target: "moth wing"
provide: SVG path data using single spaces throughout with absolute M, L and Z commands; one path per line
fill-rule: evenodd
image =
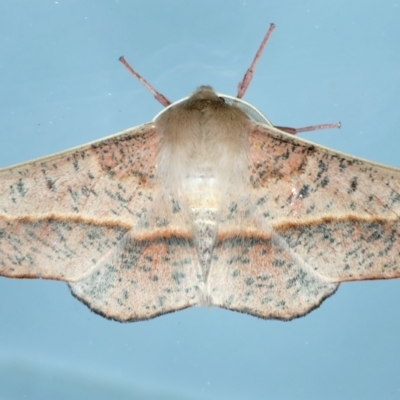
M 183 309 L 198 304 L 202 288 L 203 280 L 197 258 L 197 254 L 191 238 L 187 235 L 182 235 L 182 228 L 179 235 L 157 230 L 141 235 L 134 229 L 124 236 L 113 249 L 104 256 L 88 274 L 77 281 L 69 283 L 73 295 L 85 303 L 94 311 L 108 318 L 123 321 L 131 321 L 148 319 L 167 313 Z
M 74 295 L 86 303 L 89 307 L 107 317 L 119 320 L 142 319 L 189 306 L 197 302 L 195 286 L 199 279 L 197 254 L 192 241 L 190 228 L 183 219 L 175 218 L 172 229 L 170 199 L 163 192 L 163 184 L 156 179 L 155 168 L 160 139 L 155 127 L 150 123 L 123 132 L 103 140 L 30 162 L 1 170 L 0 175 L 0 275 L 17 278 L 41 278 L 61 280 L 68 282 Z
M 255 124 L 249 136 L 249 161 L 250 185 L 247 195 L 237 200 L 241 205 L 241 211 L 235 220 L 235 226 L 227 219 L 222 218 L 215 249 L 215 260 L 208 277 L 209 293 L 213 304 L 267 318 L 289 319 L 304 315 L 318 306 L 327 297 L 334 293 L 341 281 L 396 278 L 400 276 L 400 171 L 395 169 L 345 155 L 322 147 L 261 124 Z

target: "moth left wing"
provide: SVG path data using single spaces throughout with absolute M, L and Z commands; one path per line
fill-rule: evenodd
M 400 170 L 376 164 L 327 149 L 264 125 L 255 124 L 249 135 L 249 165 L 250 183 L 247 194 L 243 199 L 236 198 L 239 205 L 234 226 L 231 220 L 222 218 L 216 243 L 214 263 L 208 277 L 210 300 L 213 304 L 267 318 L 289 319 L 303 315 L 315 308 L 327 297 L 334 293 L 341 281 L 396 278 L 400 275 Z
M 173 199 L 163 191 L 163 184 L 157 179 L 155 168 L 160 142 L 160 137 L 154 124 L 150 123 L 93 143 L 20 165 L 0 170 L 0 275 L 18 278 L 41 278 L 61 280 L 68 282 L 74 295 L 84 302 L 93 310 L 107 317 L 122 320 L 144 319 L 197 304 L 201 277 L 191 230 L 185 217 L 173 212 Z

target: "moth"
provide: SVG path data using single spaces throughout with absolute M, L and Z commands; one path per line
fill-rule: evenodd
M 11 278 L 43 278 L 67 282 L 73 295 L 101 316 L 120 321 L 143 320 L 196 305 L 211 305 L 242 312 L 263 318 L 288 320 L 307 314 L 335 292 L 341 282 L 360 280 L 396 278 L 400 276 L 400 170 L 377 164 L 336 152 L 294 136 L 299 130 L 275 127 L 257 110 L 241 99 L 250 81 L 256 63 L 275 25 L 271 25 L 254 59 L 241 84 L 236 98 L 215 93 L 210 86 L 200 86 L 190 97 L 169 105 L 169 101 L 151 88 L 156 97 L 167 107 L 152 121 L 98 141 L 0 171 L 0 275 Z

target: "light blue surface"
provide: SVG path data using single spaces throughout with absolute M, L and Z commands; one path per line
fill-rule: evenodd
M 275 124 L 297 127 L 317 123 L 342 121 L 342 130 L 313 132 L 302 136 L 334 149 L 400 168 L 400 4 L 395 1 L 198 1 L 55 1 L 7 0 L 0 4 L 0 168 L 91 141 L 150 120 L 162 108 L 117 60 L 121 54 L 162 93 L 172 100 L 187 96 L 199 84 L 210 84 L 219 92 L 233 95 L 270 22 L 277 25 L 244 100 L 256 105 Z M 94 314 L 70 295 L 66 284 L 60 282 L 12 280 L 0 278 L 0 399 L 55 399 L 55 387 L 61 393 L 72 393 L 69 398 L 112 398 L 105 386 L 123 399 L 122 390 L 143 390 L 157 398 L 180 395 L 192 399 L 400 399 L 400 280 L 343 284 L 332 298 L 306 317 L 290 322 L 266 321 L 226 310 L 193 308 L 144 322 L 124 324 L 109 321 Z

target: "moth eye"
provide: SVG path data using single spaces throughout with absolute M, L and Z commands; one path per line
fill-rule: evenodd
M 224 103 L 225 103 L 225 99 L 222 97 L 218 97 L 221 102 Z

